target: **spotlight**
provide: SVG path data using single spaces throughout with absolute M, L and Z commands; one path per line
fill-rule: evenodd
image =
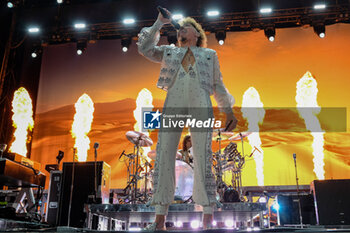
M 128 38 L 122 38 L 121 42 L 122 50 L 123 52 L 127 52 L 131 43 L 131 39 L 130 37 Z
M 34 45 L 32 51 L 31 56 L 32 58 L 36 58 L 40 55 L 42 51 L 41 49 L 41 45 Z
M 319 9 L 317 10 L 321 9 L 325 9 L 326 7 L 326 5 L 324 4 L 316 4 L 315 6 L 314 4 L 314 9 Z
M 191 226 L 191 228 L 196 229 L 198 229 L 200 225 L 200 222 L 197 220 L 192 220 L 190 224 Z
M 87 47 L 87 42 L 85 41 L 78 41 L 77 46 L 77 55 L 81 55 L 83 54 Z
M 7 4 L 8 9 L 9 8 L 13 8 L 14 7 L 14 3 L 12 1 L 8 1 Z
M 225 226 L 229 228 L 232 228 L 234 224 L 233 220 L 228 219 L 226 220 L 225 221 Z
M 58 5 L 59 4 L 62 4 L 63 2 L 63 0 L 57 0 Z
M 219 15 L 219 11 L 215 10 L 211 10 L 207 12 L 207 16 L 212 17 L 218 16 Z
M 277 211 L 280 209 L 280 205 L 275 201 L 273 205 L 272 206 L 273 209 Z
M 123 20 L 123 23 L 127 25 L 130 24 L 134 24 L 135 23 L 135 19 L 131 18 L 127 18 Z
M 77 23 L 73 26 L 77 29 L 82 29 L 86 27 L 86 24 L 84 23 Z
M 267 203 L 267 198 L 265 196 L 261 196 L 258 201 L 260 203 Z
M 212 223 L 213 226 L 217 226 L 217 223 L 214 219 Z
M 169 33 L 167 37 L 167 42 L 168 40 L 169 45 L 175 46 L 177 42 L 177 34 L 175 33 Z
M 226 38 L 226 31 L 222 30 L 223 31 L 217 31 L 215 34 L 215 36 L 217 40 L 220 45 L 223 45 Z
M 181 221 L 178 221 L 174 222 L 175 227 L 176 227 L 180 228 L 183 227 L 183 222 Z
M 260 13 L 265 14 L 271 13 L 272 12 L 272 8 L 261 8 L 260 11 Z
M 28 32 L 31 33 L 37 33 L 41 30 L 37 27 L 30 27 L 29 29 L 28 27 Z
M 275 28 L 273 26 L 269 26 L 265 28 L 264 31 L 265 35 L 270 42 L 273 42 L 275 39 Z
M 325 36 L 325 25 L 322 23 L 314 25 L 314 31 L 320 38 L 324 38 Z
M 181 14 L 173 14 L 172 19 L 177 20 L 183 19 L 183 15 Z

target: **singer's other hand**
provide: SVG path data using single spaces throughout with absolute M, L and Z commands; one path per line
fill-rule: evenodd
M 166 9 L 164 8 L 167 13 L 168 13 L 169 17 L 170 18 L 164 18 L 160 12 L 158 15 L 158 19 L 165 24 L 170 24 L 171 22 L 172 16 L 170 12 Z
M 230 122 L 232 119 L 232 122 L 228 128 L 227 129 L 228 132 L 232 131 L 236 128 L 237 122 L 237 120 L 233 113 L 234 112 L 229 112 L 231 113 L 227 113 L 226 116 L 226 120 L 225 127 L 227 127 L 227 126 Z

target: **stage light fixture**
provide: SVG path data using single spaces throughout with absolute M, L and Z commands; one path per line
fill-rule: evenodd
M 278 211 L 280 208 L 280 206 L 277 202 L 276 200 L 272 206 L 272 208 L 276 211 Z
M 314 30 L 314 31 L 320 38 L 324 38 L 325 36 L 325 25 L 322 23 L 318 24 L 317 24 L 313 26 Z
M 200 222 L 197 220 L 192 220 L 190 224 L 192 229 L 198 229 L 200 226 Z
M 33 58 L 37 58 L 41 53 L 42 52 L 41 45 L 34 45 L 32 50 L 31 57 Z
M 85 41 L 78 41 L 77 46 L 77 55 L 82 55 L 85 51 L 87 47 L 87 42 Z
M 177 41 L 177 35 L 174 31 L 174 33 L 169 33 L 167 37 L 167 42 L 168 40 L 169 45 L 174 46 L 176 45 Z
M 37 33 L 41 30 L 37 27 L 30 27 L 29 29 L 28 27 L 28 32 L 31 33 Z
M 183 227 L 183 222 L 181 221 L 177 221 L 175 222 L 174 223 L 175 227 L 179 228 Z
M 172 19 L 176 20 L 180 20 L 184 18 L 182 14 L 173 14 Z
M 275 39 L 275 27 L 273 26 L 268 26 L 270 27 L 266 27 L 264 30 L 265 35 L 270 42 L 273 42 Z
M 218 16 L 219 15 L 219 11 L 215 10 L 210 10 L 207 12 L 207 16 L 212 17 Z
M 229 228 L 232 228 L 234 224 L 233 220 L 230 219 L 226 219 L 228 220 L 225 220 L 225 226 Z
M 214 220 L 213 219 L 212 224 L 213 226 L 217 226 L 217 222 Z
M 12 1 L 8 1 L 7 4 L 8 9 L 9 8 L 13 8 L 14 7 L 14 3 Z
M 63 2 L 63 0 L 57 0 L 58 5 L 59 4 L 62 4 Z
M 260 11 L 260 13 L 265 14 L 271 13 L 272 12 L 272 8 L 261 8 Z
M 265 196 L 261 196 L 258 200 L 259 203 L 267 203 L 267 198 Z
M 216 31 L 215 34 L 215 36 L 217 40 L 220 45 L 223 45 L 226 38 L 226 31 L 222 30 L 218 31 Z
M 86 24 L 84 23 L 77 23 L 73 26 L 77 29 L 82 29 L 86 28 Z
M 315 6 L 314 4 L 314 9 L 320 10 L 321 9 L 325 9 L 326 7 L 326 5 L 324 4 L 316 4 Z
M 122 50 L 123 52 L 127 52 L 131 43 L 131 39 L 130 37 L 128 38 L 122 38 L 121 42 Z
M 127 18 L 123 20 L 123 23 L 127 25 L 132 24 L 136 23 L 135 22 L 135 19 L 131 18 Z

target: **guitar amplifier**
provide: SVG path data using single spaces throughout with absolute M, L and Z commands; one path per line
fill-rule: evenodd
M 83 209 L 85 204 L 89 202 L 90 197 L 94 195 L 95 191 L 95 170 L 96 168 L 97 186 L 97 199 L 100 200 L 100 203 L 107 204 L 109 203 L 110 190 L 111 170 L 110 166 L 106 163 L 101 161 L 95 162 L 76 162 L 74 166 L 74 179 L 72 195 L 72 203 L 70 217 L 70 227 L 76 227 L 83 228 L 86 220 L 86 214 Z M 58 220 L 58 226 L 68 226 L 69 205 L 70 201 L 72 178 L 73 164 L 72 162 L 63 163 L 63 171 L 60 198 L 60 202 Z

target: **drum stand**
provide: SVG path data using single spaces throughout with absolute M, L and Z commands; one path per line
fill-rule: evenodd
M 224 190 L 224 189 L 226 186 L 226 185 L 222 179 L 223 178 L 222 163 L 221 159 L 225 160 L 225 158 L 223 158 L 223 156 L 221 152 L 221 142 L 222 138 L 221 137 L 221 132 L 219 128 L 218 131 L 218 136 L 217 141 L 219 144 L 219 148 L 218 152 L 215 153 L 215 157 L 217 162 L 216 171 L 216 184 L 217 188 L 220 198 L 220 200 L 223 200 Z
M 140 171 L 142 168 L 139 164 L 139 153 L 140 147 L 138 143 L 134 146 L 134 153 L 127 156 L 129 158 L 129 162 L 127 170 L 128 174 L 127 175 L 128 179 L 126 188 L 124 188 L 124 192 L 125 191 L 129 190 L 128 194 L 129 196 L 129 202 L 132 204 L 136 204 L 138 196 L 138 181 L 140 178 L 139 173 L 140 175 Z

